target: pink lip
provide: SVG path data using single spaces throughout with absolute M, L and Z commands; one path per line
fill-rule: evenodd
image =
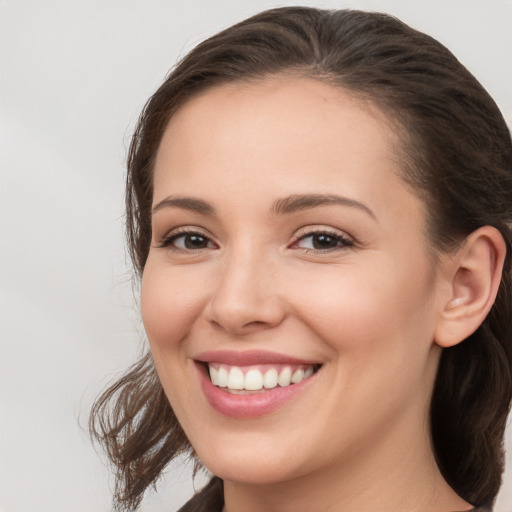
M 234 366 L 248 366 L 262 364 L 280 364 L 303 365 L 309 365 L 318 364 L 319 361 L 307 360 L 291 357 L 287 355 L 275 352 L 254 350 L 242 352 L 224 350 L 212 351 L 203 352 L 193 358 L 198 361 L 207 363 L 212 362 L 222 363 Z
M 287 357 L 276 353 L 255 351 L 241 353 L 228 351 L 217 351 L 215 352 L 205 352 L 198 356 L 196 366 L 199 375 L 201 386 L 207 400 L 213 409 L 225 416 L 237 419 L 244 419 L 255 418 L 273 412 L 291 401 L 304 391 L 315 380 L 316 374 L 299 383 L 284 387 L 278 387 L 259 393 L 246 395 L 232 394 L 212 384 L 202 362 L 219 362 L 227 364 L 240 366 L 260 364 L 282 363 L 287 364 L 314 364 L 314 363 L 299 359 Z

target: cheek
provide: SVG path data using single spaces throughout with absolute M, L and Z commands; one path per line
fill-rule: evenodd
M 357 265 L 335 268 L 321 269 L 308 275 L 304 274 L 300 286 L 291 284 L 289 294 L 295 304 L 295 308 L 300 311 L 299 315 L 320 338 L 330 345 L 334 353 L 352 352 L 367 358 L 372 350 L 378 358 L 385 352 L 388 358 L 394 347 L 405 356 L 408 350 L 413 350 L 415 343 L 411 343 L 412 339 L 423 340 L 427 346 L 433 333 L 433 320 L 429 314 L 433 292 L 427 269 L 408 269 L 396 262 L 383 262 L 371 266 Z
M 191 280 L 186 271 L 176 267 L 170 267 L 163 262 L 155 261 L 149 258 L 143 273 L 141 293 L 141 308 L 142 318 L 157 372 L 168 399 L 180 423 L 189 424 L 185 419 L 196 411 L 190 404 L 195 404 L 194 393 L 200 391 L 192 386 L 183 386 L 187 375 L 194 372 L 186 352 L 186 340 L 202 309 L 201 286 L 193 286 L 192 283 L 201 283 L 201 280 Z
M 201 279 L 190 279 L 187 275 L 187 271 L 180 271 L 180 268 L 173 268 L 155 264 L 149 259 L 144 270 L 141 293 L 141 309 L 144 325 L 152 350 L 168 348 L 174 348 L 186 335 L 201 310 L 203 302 L 201 294 L 202 290 L 200 285 L 194 287 L 193 283 L 201 283 Z
M 368 410 L 384 422 L 404 404 L 412 404 L 421 395 L 420 405 L 424 403 L 424 395 L 430 392 L 430 383 L 435 373 L 435 361 L 431 353 L 433 329 L 433 319 L 431 303 L 432 290 L 427 271 L 420 274 L 389 265 L 376 265 L 371 269 L 366 266 L 366 272 L 358 271 L 356 267 L 325 275 L 318 274 L 315 279 L 303 283 L 302 289 L 309 291 L 300 305 L 296 301 L 296 307 L 301 309 L 301 318 L 330 351 L 332 371 L 329 375 L 329 387 L 333 390 L 329 411 L 338 411 L 338 403 L 344 403 L 344 414 L 342 418 L 335 412 L 325 423 L 334 425 L 363 424 Z

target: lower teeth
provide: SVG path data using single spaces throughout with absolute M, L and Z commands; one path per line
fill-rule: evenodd
M 259 390 L 240 390 L 225 388 L 220 387 L 219 389 L 221 389 L 231 394 L 242 395 L 248 395 L 265 393 L 266 392 L 271 391 L 271 389 L 267 389 L 263 388 Z M 278 389 L 276 388 L 271 388 L 274 389 Z

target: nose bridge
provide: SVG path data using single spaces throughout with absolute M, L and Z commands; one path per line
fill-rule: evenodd
M 275 267 L 270 256 L 264 247 L 258 247 L 253 243 L 235 245 L 228 251 L 224 259 L 221 272 L 216 281 L 217 285 L 211 298 L 210 311 L 211 320 L 228 331 L 239 334 L 261 328 L 277 325 L 282 319 L 284 310 L 277 288 Z

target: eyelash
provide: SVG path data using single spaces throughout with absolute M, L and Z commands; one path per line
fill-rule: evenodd
M 185 238 L 188 236 L 197 236 L 205 239 L 207 243 L 211 243 L 211 239 L 203 233 L 199 231 L 193 230 L 186 228 L 179 228 L 178 230 L 167 236 L 159 243 L 158 248 L 166 248 L 174 252 L 183 253 L 193 252 L 195 249 L 182 249 L 177 247 L 172 244 L 180 238 Z M 199 248 L 198 251 L 205 248 Z
M 319 229 L 311 231 L 306 231 L 295 238 L 290 247 L 294 248 L 298 243 L 310 237 L 325 235 L 337 243 L 337 247 L 331 247 L 323 249 L 307 248 L 297 248 L 302 250 L 306 253 L 323 253 L 350 248 L 355 246 L 354 241 L 338 232 L 325 229 Z M 193 252 L 205 249 L 209 249 L 209 247 L 202 247 L 194 249 L 182 249 L 173 245 L 178 239 L 193 236 L 197 236 L 203 238 L 207 244 L 212 243 L 211 239 L 206 235 L 199 231 L 191 230 L 187 228 L 181 228 L 166 237 L 158 244 L 158 248 L 166 248 L 174 252 L 181 253 L 186 253 Z
M 341 250 L 353 247 L 355 245 L 353 240 L 343 235 L 338 232 L 327 229 L 316 229 L 318 230 L 308 231 L 298 235 L 292 244 L 292 247 L 298 243 L 310 237 L 318 236 L 323 235 L 328 237 L 336 241 L 337 245 L 336 247 L 327 248 L 323 249 L 307 248 L 301 248 L 307 253 L 313 252 L 316 253 L 322 253 L 329 252 L 337 250 Z

